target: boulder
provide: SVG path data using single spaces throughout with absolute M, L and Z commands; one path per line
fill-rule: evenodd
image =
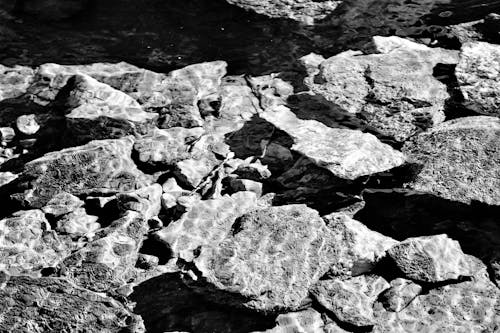
M 464 98 L 465 106 L 481 114 L 500 117 L 500 46 L 483 42 L 470 42 L 462 45 L 460 56 L 460 60 L 455 71 L 459 86 Z
M 451 280 L 456 280 L 462 277 L 469 277 L 473 275 L 467 257 L 462 251 L 458 242 L 453 240 L 443 234 L 441 235 L 410 238 L 395 245 L 388 250 L 388 254 L 391 259 L 406 278 L 416 281 L 431 283 L 441 282 Z
M 413 180 L 407 184 L 408 188 L 418 191 L 432 194 L 450 200 L 466 203 L 477 201 L 492 205 L 500 205 L 500 170 L 498 166 L 500 162 L 500 121 L 497 117 L 478 116 L 461 118 L 445 122 L 429 131 L 422 133 L 406 143 L 403 148 L 403 152 L 408 156 L 408 161 L 420 165 Z
M 147 185 L 151 180 L 138 170 L 131 158 L 133 141 L 129 138 L 113 140 L 97 140 L 84 145 L 46 154 L 42 157 L 25 164 L 23 171 L 13 184 L 17 190 L 23 191 L 10 195 L 13 199 L 28 207 L 43 207 L 57 194 L 62 191 L 78 196 L 95 192 L 113 193 L 131 190 Z M 28 189 L 25 185 L 29 184 Z

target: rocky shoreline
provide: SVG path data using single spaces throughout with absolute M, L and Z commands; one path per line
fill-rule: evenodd
M 292 67 L 299 70 L 270 73 L 230 73 L 226 59 L 196 63 L 164 73 L 123 62 L 98 62 L 87 64 L 46 63 L 28 66 L 23 61 L 0 66 L 0 332 L 265 332 L 269 333 L 414 332 L 496 332 L 500 330 L 500 45 L 496 44 L 498 17 L 492 14 L 482 20 L 443 27 L 459 47 L 433 39 L 432 43 L 405 33 L 389 36 L 387 21 L 359 45 L 357 36 L 341 41 L 353 47 L 334 54 L 310 53 L 297 58 Z M 363 19 L 339 24 L 347 30 L 371 20 L 365 11 L 386 8 L 368 1 L 353 4 L 349 1 L 227 1 L 270 17 L 307 23 L 319 30 L 336 10 L 345 13 L 338 20 L 360 15 Z M 54 0 L 37 3 L 8 1 L 12 15 L 73 15 L 81 10 L 76 4 L 53 11 Z M 409 7 L 427 14 L 450 5 L 446 0 Z M 399 27 L 420 16 L 410 11 Z M 395 4 L 393 8 L 398 13 L 405 4 Z

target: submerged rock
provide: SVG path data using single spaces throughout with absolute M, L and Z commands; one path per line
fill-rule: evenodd
M 468 203 L 478 201 L 492 205 L 500 205 L 500 119 L 494 117 L 479 116 L 461 118 L 445 122 L 429 131 L 422 133 L 406 143 L 402 150 L 408 157 L 409 162 L 415 163 L 421 166 L 417 171 L 416 178 L 406 185 L 411 189 L 432 194 L 450 200 Z

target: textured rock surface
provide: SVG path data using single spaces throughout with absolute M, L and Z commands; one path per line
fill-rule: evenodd
M 324 332 L 324 323 L 321 317 L 321 313 L 320 313 L 313 309 L 308 309 L 302 311 L 283 314 L 279 315 L 276 320 L 276 327 L 265 331 L 265 333 L 278 333 L 301 332 L 308 332 L 315 333 Z
M 472 276 L 472 271 L 466 256 L 462 251 L 458 242 L 451 239 L 444 235 L 410 238 L 394 246 L 388 251 L 388 255 L 407 278 L 417 281 L 434 283 L 439 282 L 458 279 L 462 277 Z
M 30 183 L 30 188 L 21 193 L 13 195 L 16 199 L 23 200 L 23 204 L 32 207 L 42 207 L 56 194 L 62 190 L 74 195 L 79 195 L 95 191 L 103 191 L 107 192 L 132 190 L 147 183 L 147 178 L 139 171 L 131 159 L 132 141 L 129 137 L 119 140 L 108 140 L 94 141 L 82 146 L 66 149 L 48 154 L 25 165 L 24 170 L 20 177 L 16 180 L 20 186 L 25 182 Z
M 25 93 L 30 85 L 34 77 L 34 72 L 31 68 L 22 66 L 8 67 L 0 65 L 0 100 L 19 97 Z
M 500 139 L 500 119 L 493 117 L 479 116 L 462 118 L 446 122 L 427 132 L 421 134 L 406 143 L 403 149 L 407 156 L 409 161 L 422 165 L 416 177 L 408 186 L 415 190 L 430 193 L 451 200 L 469 203 L 473 201 L 479 201 L 493 205 L 500 205 L 500 170 L 498 166 L 500 162 L 500 152 L 498 143 Z
M 463 44 L 460 55 L 460 61 L 456 68 L 456 74 L 460 89 L 464 96 L 466 106 L 475 111 L 482 114 L 494 116 L 500 116 L 500 46 L 483 42 L 473 42 Z
M 396 312 L 400 312 L 405 308 L 419 295 L 422 290 L 421 286 L 409 280 L 399 278 L 394 280 L 390 284 L 390 288 L 388 289 L 381 295 L 380 300 L 384 306 L 386 310 Z
M 347 112 L 361 114 L 368 124 L 383 134 L 394 138 L 399 141 L 404 141 L 415 133 L 444 121 L 444 108 L 445 100 L 449 97 L 446 86 L 433 77 L 433 68 L 438 63 L 452 64 L 458 61 L 456 53 L 447 50 L 431 48 L 396 37 L 375 37 L 373 44 L 378 54 L 363 55 L 359 53 L 348 51 L 330 58 L 320 63 L 317 71 L 312 71 L 313 77 L 306 81 L 312 91 L 323 96 L 329 101 L 334 103 Z

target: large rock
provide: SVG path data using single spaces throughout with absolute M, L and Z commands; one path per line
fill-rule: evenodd
M 218 246 L 211 248 L 202 248 L 200 256 L 194 260 L 200 275 L 202 287 L 218 290 L 214 295 L 223 301 L 257 310 L 264 313 L 296 310 L 303 306 L 310 286 L 317 282 L 328 270 L 335 257 L 335 245 L 332 241 L 331 234 L 317 212 L 303 205 L 290 205 L 288 206 L 272 207 L 253 211 L 240 217 L 233 226 L 231 231 Z
M 453 64 L 459 61 L 456 52 L 435 48 L 431 48 L 396 37 L 375 37 L 373 42 L 376 54 L 363 55 L 358 52 L 348 51 L 332 57 L 320 63 L 317 71 L 313 71 L 310 79 L 306 81 L 310 89 L 348 112 L 361 115 L 366 121 L 368 125 L 374 128 L 384 135 L 392 137 L 402 142 L 417 132 L 444 121 L 444 109 L 445 101 L 449 96 L 446 85 L 438 81 L 433 75 L 433 70 L 437 63 Z
M 75 286 L 64 279 L 50 278 L 41 278 L 37 279 L 23 276 L 16 276 L 8 277 L 2 276 L 0 280 L 2 284 L 0 291 L 1 304 L 0 309 L 0 331 L 5 332 L 90 332 L 117 333 L 127 331 L 140 333 L 145 332 L 144 325 L 140 316 L 134 314 L 122 304 L 104 294 L 92 292 Z
M 252 10 L 260 14 L 275 18 L 285 18 L 299 21 L 308 24 L 313 24 L 317 21 L 323 19 L 333 12 L 343 1 L 321 0 L 317 1 L 311 0 L 296 0 L 292 1 L 282 0 L 275 1 L 271 0 L 254 1 L 248 0 L 226 0 L 230 3 L 248 10 Z
M 96 80 L 89 76 L 81 75 L 75 75 L 68 80 L 67 84 L 55 102 L 63 105 L 66 116 L 67 126 L 72 136 L 77 136 L 80 140 L 87 139 L 116 139 L 131 134 L 137 135 L 145 134 L 154 127 L 157 115 L 145 112 L 136 100 L 124 93 Z
M 392 247 L 388 252 L 389 256 L 406 278 L 423 282 L 434 283 L 458 279 L 462 277 L 469 277 L 473 275 L 468 259 L 462 251 L 458 242 L 451 239 L 444 235 L 416 237 L 408 239 Z
M 7 218 L 0 220 L 0 270 L 4 270 L 12 274 L 34 274 L 44 268 L 53 267 L 60 263 L 70 253 L 72 249 L 67 240 L 58 236 L 56 232 L 52 230 L 42 211 L 38 210 L 27 210 L 18 212 Z
M 446 199 L 468 203 L 472 201 L 478 201 L 493 205 L 500 205 L 500 145 L 500 120 L 494 117 L 478 116 L 457 119 L 445 122 L 431 130 L 424 132 L 405 144 L 403 151 L 408 157 L 408 161 L 421 165 L 415 178 L 407 186 L 412 189 L 433 194 Z
M 284 106 L 280 106 L 263 112 L 260 116 L 291 136 L 294 141 L 292 149 L 307 157 L 317 165 L 328 170 L 336 177 L 351 180 L 363 176 L 385 171 L 401 165 L 406 161 L 402 153 L 381 142 L 373 135 L 356 130 L 331 128 L 315 120 L 302 120 Z
M 475 111 L 482 114 L 496 116 L 500 116 L 500 46 L 483 42 L 471 42 L 463 45 L 461 49 L 460 60 L 456 68 L 456 75 L 460 89 L 464 96 L 466 106 Z
M 167 245 L 172 252 L 172 256 L 181 258 L 187 261 L 193 260 L 197 251 L 201 248 L 208 246 L 217 247 L 220 242 L 224 239 L 230 230 L 236 218 L 242 215 L 252 209 L 257 207 L 257 196 L 251 192 L 239 192 L 230 196 L 226 195 L 217 199 L 195 201 L 179 219 L 171 223 L 166 227 L 156 233 L 157 239 Z
M 386 280 L 378 276 L 368 276 L 364 275 L 345 280 L 335 279 L 321 281 L 312 288 L 312 294 L 321 306 L 332 312 L 339 321 L 358 327 L 363 327 L 372 326 L 376 323 L 373 311 L 373 305 L 380 293 L 390 287 Z
M 6 99 L 11 98 L 15 98 L 23 95 L 27 90 L 34 78 L 34 72 L 31 68 L 22 66 L 8 67 L 0 65 L 0 101 Z
M 64 149 L 60 151 L 49 153 L 40 158 L 26 164 L 20 177 L 13 184 L 21 193 L 12 194 L 13 199 L 21 201 L 26 207 L 43 207 L 53 196 L 62 191 L 75 195 L 89 194 L 91 192 L 117 192 L 131 190 L 141 187 L 149 183 L 149 179 L 137 169 L 131 158 L 131 154 L 133 142 L 129 137 L 117 140 L 96 140 L 82 146 Z

